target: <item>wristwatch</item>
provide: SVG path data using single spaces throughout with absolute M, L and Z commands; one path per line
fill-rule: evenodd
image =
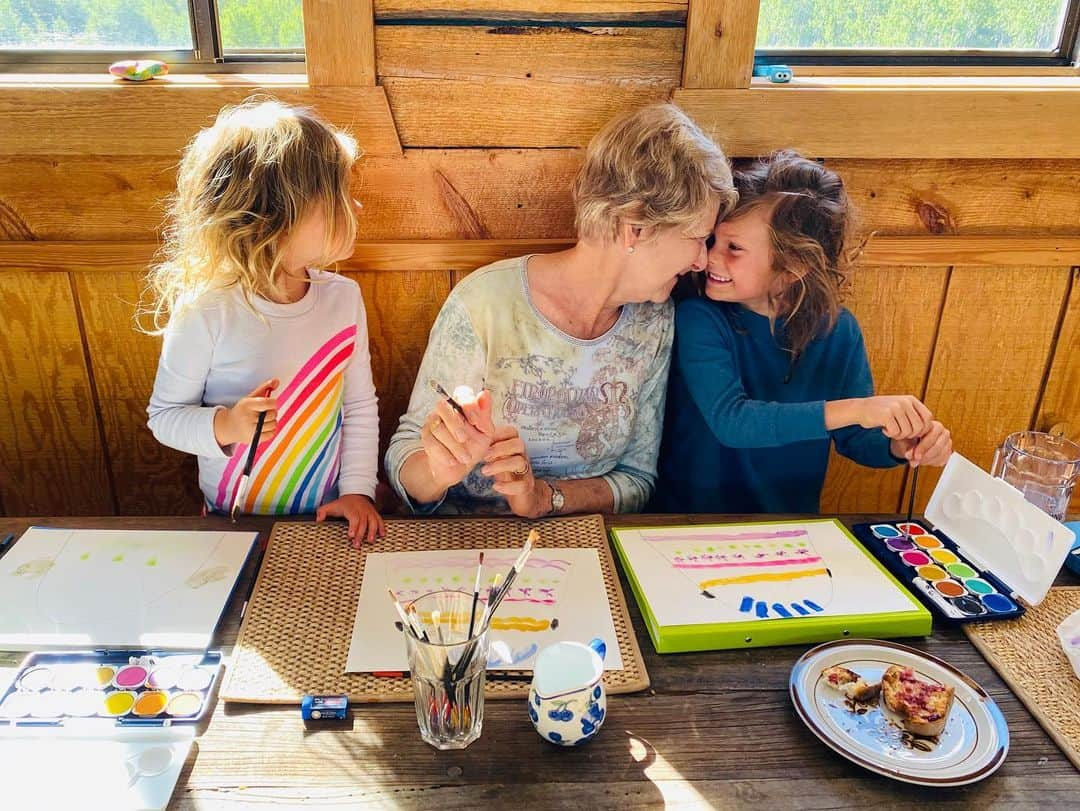
M 563 493 L 553 481 L 546 481 L 552 492 L 551 501 L 551 507 L 550 514 L 560 514 L 563 508 L 565 501 Z

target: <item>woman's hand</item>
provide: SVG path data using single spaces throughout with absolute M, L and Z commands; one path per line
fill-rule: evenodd
M 323 522 L 328 517 L 342 517 L 348 521 L 347 535 L 354 548 L 359 548 L 364 539 L 370 542 L 382 537 L 385 532 L 385 525 L 371 498 L 357 494 L 347 494 L 316 509 L 316 522 Z
M 912 439 L 922 436 L 928 429 L 933 419 L 932 412 L 917 398 L 910 395 L 886 395 L 862 398 L 858 402 L 858 424 L 865 428 L 880 428 L 889 439 Z
M 271 379 L 261 384 L 246 397 L 242 398 L 231 408 L 220 408 L 214 413 L 213 427 L 215 438 L 219 445 L 223 447 L 240 443 L 251 443 L 260 413 L 266 413 L 260 435 L 260 444 L 273 437 L 276 431 L 277 407 L 277 400 L 269 395 L 279 386 L 279 379 Z
M 495 430 L 492 444 L 484 458 L 485 464 L 480 472 L 495 479 L 493 489 L 508 499 L 508 504 L 513 513 L 521 517 L 534 518 L 547 514 L 550 507 L 549 487 L 543 482 L 536 479 L 524 442 L 514 426 L 504 425 Z
M 425 421 L 421 429 L 421 439 L 433 481 L 437 488 L 444 490 L 461 481 L 484 458 L 492 444 L 495 431 L 492 419 L 492 408 L 490 392 L 482 391 L 474 401 L 460 403 L 465 416 L 456 411 L 447 400 L 440 400 Z
M 893 455 L 899 458 L 907 459 L 911 466 L 923 465 L 942 466 L 948 461 L 953 449 L 950 431 L 939 422 L 935 420 L 930 422 L 928 430 L 921 436 L 913 439 L 893 439 L 890 444 L 890 449 Z

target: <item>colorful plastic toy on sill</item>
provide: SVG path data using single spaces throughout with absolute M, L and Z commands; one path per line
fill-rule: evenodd
M 110 65 L 108 70 L 111 75 L 127 80 L 139 82 L 151 80 L 159 76 L 166 76 L 169 72 L 169 67 L 165 62 L 158 60 L 121 60 Z
M 767 78 L 774 83 L 787 83 L 791 81 L 793 77 L 793 71 L 789 66 L 785 65 L 760 64 L 754 63 L 752 76 Z
M 888 522 L 855 525 L 852 529 L 858 539 L 925 603 L 937 617 L 955 622 L 1013 619 L 1025 613 L 1020 600 L 1035 606 L 1043 600 L 1075 540 L 1073 532 L 1024 498 L 1019 490 L 984 471 L 957 453 L 952 454 L 924 512 L 930 527 L 920 522 Z

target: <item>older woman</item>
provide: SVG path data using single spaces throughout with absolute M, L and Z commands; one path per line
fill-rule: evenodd
M 736 202 L 730 170 L 722 152 L 678 107 L 660 103 L 611 120 L 591 141 L 573 187 L 578 241 L 566 251 L 502 260 L 475 271 L 453 289 L 434 324 L 408 409 L 389 445 L 385 464 L 391 483 L 415 512 L 509 512 L 528 517 L 587 511 L 640 511 L 653 491 L 673 331 L 670 291 L 681 274 L 706 267 L 706 242 L 718 217 Z M 456 407 L 433 389 L 432 381 L 450 390 L 462 384 L 483 392 Z

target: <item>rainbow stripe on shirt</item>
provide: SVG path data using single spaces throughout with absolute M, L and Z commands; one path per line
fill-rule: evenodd
M 357 329 L 355 324 L 340 331 L 320 347 L 278 394 L 277 434 L 257 448 L 246 497 L 240 508 L 247 514 L 288 514 L 313 512 L 335 486 L 340 464 L 344 372 L 355 348 Z M 218 485 L 216 505 L 219 510 L 228 511 L 240 480 L 248 444 L 237 444 Z

